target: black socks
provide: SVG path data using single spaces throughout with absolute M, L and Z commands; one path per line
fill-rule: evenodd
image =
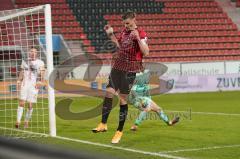
M 117 129 L 118 131 L 122 131 L 124 126 L 125 121 L 127 117 L 128 111 L 128 105 L 126 104 L 124 105 L 120 105 L 119 120 L 119 124 Z
M 107 120 L 112 108 L 112 103 L 113 99 L 111 98 L 109 98 L 105 97 L 102 109 L 102 123 L 106 124 L 107 122 Z

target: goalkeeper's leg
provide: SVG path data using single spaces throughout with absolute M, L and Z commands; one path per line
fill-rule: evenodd
M 151 111 L 151 106 L 150 108 L 151 103 L 151 99 L 148 97 L 142 97 L 137 99 L 136 99 L 135 103 L 133 105 L 140 110 L 141 110 L 140 114 L 139 115 L 135 121 L 134 125 L 131 128 L 132 131 L 136 131 L 140 125 L 143 121 L 144 120 L 146 119 L 147 113 L 147 112 Z
M 137 127 L 140 126 L 143 121 L 144 120 L 145 120 L 147 115 L 147 111 L 146 110 L 142 110 L 144 111 L 141 111 L 139 115 L 135 121 L 134 125 L 131 127 L 132 132 L 133 131 L 135 131 L 139 128 Z
M 169 120 L 169 118 L 164 112 L 161 107 L 160 107 L 153 101 L 151 101 L 151 105 L 150 106 L 151 110 L 157 113 L 157 114 L 160 118 L 161 119 L 168 125 L 171 126 L 177 123 L 177 121 L 178 123 L 180 118 L 178 117 L 173 118 L 175 119 Z

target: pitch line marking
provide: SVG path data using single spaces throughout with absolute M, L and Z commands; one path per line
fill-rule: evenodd
M 169 151 L 162 151 L 158 153 L 161 153 L 167 154 L 172 153 L 187 152 L 197 151 L 208 150 L 218 149 L 231 148 L 240 147 L 240 144 L 236 145 L 231 145 L 217 146 L 210 147 L 196 148 L 188 149 L 184 149 Z
M 136 153 L 145 154 L 143 155 L 157 156 L 169 159 L 188 159 L 188 158 L 170 155 L 169 154 L 165 154 L 156 152 L 151 152 L 139 150 L 136 149 L 126 148 L 118 146 L 105 144 L 97 143 L 89 141 L 76 139 L 65 137 L 60 136 L 52 137 L 53 139 L 54 138 L 64 140 L 75 142 L 91 145 L 98 146 L 102 147 L 115 149 L 125 151 Z M 19 129 L 8 128 L 0 127 L 0 129 L 10 130 L 12 131 L 23 132 L 29 134 L 40 135 L 46 137 L 51 137 L 49 134 L 39 133 L 34 132 L 26 131 Z M 20 136 L 19 138 L 21 138 Z
M 232 116 L 240 116 L 240 114 L 231 113 L 227 113 L 213 112 L 195 112 L 191 111 L 192 114 L 200 114 L 213 115 L 217 115 Z M 167 112 L 177 112 L 175 113 L 179 112 L 183 113 L 187 113 L 189 111 L 180 111 L 168 110 L 164 110 Z
M 151 152 L 139 150 L 136 149 L 126 148 L 118 146 L 111 145 L 98 143 L 82 140 L 69 138 L 65 137 L 57 136 L 53 138 L 55 138 L 65 140 L 76 142 L 92 145 L 97 146 L 109 148 L 121 150 L 131 152 L 138 153 L 146 155 L 157 156 L 170 159 L 189 159 L 187 158 L 176 156 L 166 154 L 157 152 Z

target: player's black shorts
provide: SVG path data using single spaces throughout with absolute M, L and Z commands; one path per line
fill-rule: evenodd
M 129 94 L 130 91 L 136 76 L 136 73 L 130 72 L 121 71 L 116 69 L 112 69 L 110 74 L 109 77 L 109 82 L 107 86 L 107 87 L 111 87 L 112 88 L 116 91 L 120 90 L 120 93 L 123 94 Z

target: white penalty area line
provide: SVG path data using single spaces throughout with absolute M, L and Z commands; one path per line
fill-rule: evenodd
M 166 112 L 170 112 L 179 113 L 177 112 L 184 113 L 190 113 L 191 112 L 193 114 L 197 114 L 212 115 L 216 115 L 231 116 L 240 116 L 240 114 L 232 113 L 227 113 L 213 112 L 195 112 L 187 110 L 185 111 L 180 111 L 170 110 L 166 110 Z
M 165 154 L 157 152 L 151 152 L 145 151 L 134 149 L 126 148 L 118 146 L 112 145 L 104 144 L 93 142 L 88 141 L 84 140 L 75 139 L 66 137 L 59 136 L 53 137 L 51 138 L 54 138 L 68 141 L 81 143 L 91 145 L 102 147 L 114 149 L 119 150 L 131 152 L 136 153 L 142 154 L 146 155 L 155 156 L 161 157 L 169 159 L 188 159 L 188 158 L 170 155 L 169 154 Z M 0 127 L 0 129 L 2 129 L 14 131 L 30 134 L 43 136 L 44 137 L 51 137 L 50 135 L 41 133 L 32 132 L 19 129 L 8 128 Z
M 238 145 L 228 145 L 218 146 L 208 147 L 198 148 L 184 149 L 169 151 L 162 151 L 158 153 L 161 153 L 167 154 L 172 153 L 187 152 L 199 151 L 210 150 L 218 149 L 231 148 L 240 147 L 240 144 L 236 144 Z
M 54 137 L 55 138 L 69 141 L 81 143 L 86 144 L 97 146 L 108 148 L 109 148 L 125 151 L 136 153 L 138 153 L 146 155 L 156 156 L 170 159 L 187 159 L 187 158 L 176 156 L 171 155 L 157 152 L 151 152 L 145 151 L 134 149 L 126 148 L 118 146 L 111 145 L 98 143 L 82 140 L 69 138 L 65 137 L 58 136 Z

